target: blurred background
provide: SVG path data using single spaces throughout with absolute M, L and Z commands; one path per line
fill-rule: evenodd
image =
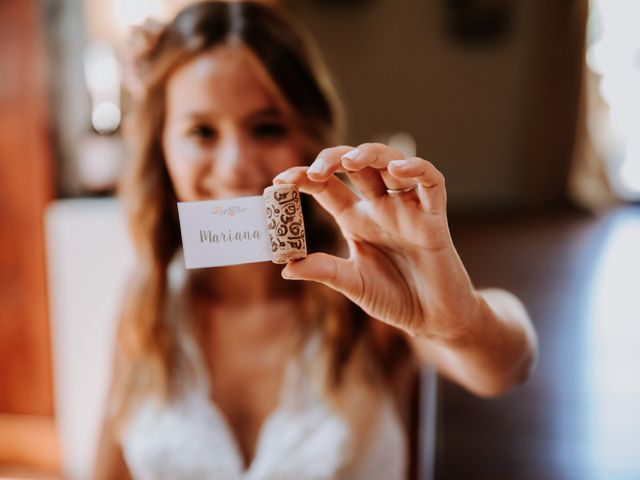
M 640 93 L 640 1 L 631 0 L 275 0 L 301 20 L 317 39 L 347 107 L 349 144 L 382 140 L 431 160 L 446 176 L 453 238 L 477 287 L 503 287 L 516 293 L 528 307 L 540 337 L 540 357 L 536 373 L 526 386 L 498 400 L 481 400 L 444 381 L 438 382 L 435 418 L 435 479 L 640 479 Z M 0 478 L 88 478 L 109 372 L 111 346 L 121 289 L 133 256 L 114 189 L 127 158 L 120 136 L 126 98 L 121 91 L 123 42 L 130 27 L 149 17 L 165 21 L 188 0 L 10 0 L 0 2 Z

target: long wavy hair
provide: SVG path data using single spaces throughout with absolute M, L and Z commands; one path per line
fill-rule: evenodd
M 341 135 L 342 111 L 332 85 L 318 54 L 306 35 L 294 22 L 278 10 L 257 3 L 216 1 L 191 4 L 169 24 L 158 30 L 149 48 L 137 58 L 135 66 L 143 87 L 135 100 L 129 122 L 133 160 L 120 188 L 137 252 L 137 265 L 126 294 L 119 331 L 113 394 L 120 400 L 114 408 L 116 417 L 125 416 L 135 396 L 153 393 L 167 400 L 174 393 L 172 380 L 178 365 L 185 364 L 175 323 L 167 314 L 168 282 L 168 266 L 181 246 L 175 194 L 165 163 L 161 142 L 165 112 L 165 91 L 168 79 L 177 68 L 196 56 L 219 46 L 242 45 L 259 60 L 291 110 L 306 139 L 308 162 L 324 147 L 336 144 Z M 367 337 L 367 322 L 363 314 L 340 295 L 323 287 L 305 283 L 306 298 L 311 299 L 307 313 L 313 319 L 303 323 L 307 331 L 311 329 L 322 330 L 322 349 L 327 361 L 325 384 L 327 391 L 338 389 L 344 368 L 360 340 Z M 327 224 L 309 203 L 303 204 L 310 250 L 335 251 L 339 237 L 334 225 Z

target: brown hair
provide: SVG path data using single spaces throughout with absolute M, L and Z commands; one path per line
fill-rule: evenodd
M 134 149 L 133 163 L 121 187 L 137 253 L 138 264 L 127 294 L 120 326 L 115 388 L 121 401 L 115 408 L 121 414 L 126 412 L 134 394 L 154 392 L 166 399 L 172 392 L 172 371 L 181 361 L 181 351 L 177 341 L 176 328 L 165 313 L 168 290 L 167 267 L 180 247 L 175 193 L 166 168 L 161 145 L 161 135 L 165 113 L 164 96 L 167 80 L 175 69 L 197 55 L 218 46 L 241 45 L 248 48 L 261 63 L 288 104 L 307 139 L 309 161 L 321 148 L 335 143 L 340 133 L 341 111 L 331 84 L 317 54 L 299 27 L 277 10 L 256 3 L 242 2 L 200 2 L 187 7 L 168 25 L 159 31 L 150 48 L 136 60 L 136 67 L 144 87 L 136 100 L 130 125 Z M 315 302 L 318 320 L 315 327 L 323 329 L 324 349 L 328 356 L 327 384 L 329 388 L 339 386 L 342 369 L 357 341 L 366 331 L 367 321 L 362 313 L 333 291 L 308 285 L 307 290 L 319 290 L 324 298 L 322 302 Z M 329 236 L 318 230 L 319 221 L 309 205 L 304 205 L 311 249 L 331 250 L 336 248 L 337 235 Z M 325 244 L 312 244 L 319 239 Z

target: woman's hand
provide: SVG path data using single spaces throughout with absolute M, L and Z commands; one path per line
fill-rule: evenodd
M 412 336 L 414 351 L 423 360 L 436 365 L 441 373 L 479 395 L 492 396 L 501 394 L 527 378 L 535 363 L 537 352 L 537 338 L 525 309 L 516 297 L 503 290 L 475 290 L 453 245 L 447 223 L 444 178 L 432 164 L 420 158 L 405 158 L 400 152 L 382 144 L 365 144 L 355 148 L 346 146 L 323 150 L 310 167 L 295 167 L 276 176 L 274 183 L 295 183 L 304 192 L 312 195 L 334 217 L 349 246 L 349 257 L 345 259 L 322 253 L 314 253 L 302 260 L 291 262 L 281 272 L 285 278 L 317 281 L 343 293 L 371 316 L 403 330 Z M 345 172 L 360 195 L 355 193 L 333 174 L 339 171 Z
M 320 282 L 344 294 L 371 316 L 403 330 L 413 336 L 434 339 L 450 339 L 456 337 L 481 308 L 481 302 L 453 246 L 447 223 L 444 176 L 429 162 L 417 157 L 407 158 L 400 152 L 382 144 L 363 144 L 357 148 L 342 146 L 323 150 L 310 167 L 294 167 L 278 175 L 273 183 L 296 183 L 301 191 L 312 195 L 334 218 L 349 246 L 349 258 L 345 259 L 322 253 L 314 253 L 302 260 L 289 263 L 282 273 L 285 278 L 309 280 Z M 359 195 L 333 174 L 339 171 L 345 172 Z

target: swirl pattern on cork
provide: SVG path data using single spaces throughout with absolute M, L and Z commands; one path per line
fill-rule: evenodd
M 263 195 L 265 206 L 270 244 L 274 263 L 286 263 L 291 260 L 303 258 L 307 256 L 305 233 L 299 191 L 297 185 L 291 184 L 281 184 L 265 188 Z

